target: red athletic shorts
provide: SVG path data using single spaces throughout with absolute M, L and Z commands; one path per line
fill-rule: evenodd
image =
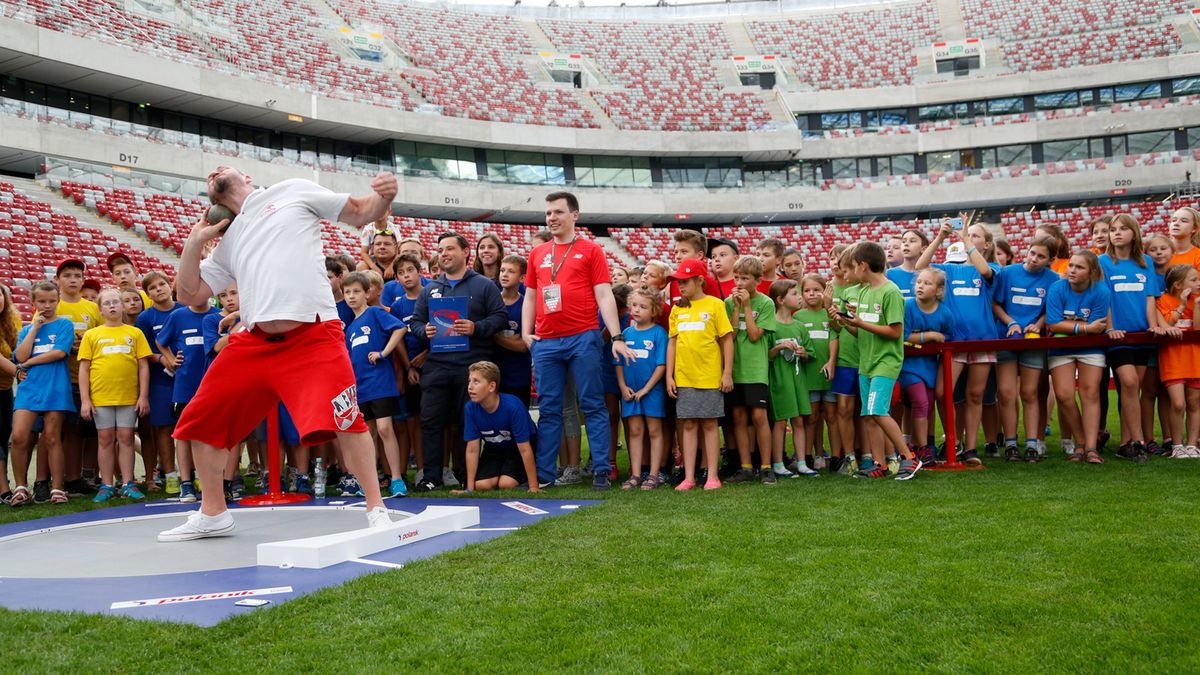
M 233 448 L 249 435 L 282 402 L 292 417 L 304 446 L 330 442 L 338 432 L 367 432 L 368 428 L 359 410 L 354 377 L 340 320 L 307 324 L 285 333 L 269 334 L 256 329 L 235 334 L 207 371 L 195 396 L 183 411 L 174 431 L 175 439 L 199 441 L 220 448 Z

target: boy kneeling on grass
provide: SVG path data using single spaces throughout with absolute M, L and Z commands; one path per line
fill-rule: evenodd
M 499 393 L 500 373 L 498 366 L 490 361 L 481 361 L 470 365 L 467 389 L 469 399 L 464 408 L 464 438 L 466 444 L 467 490 L 453 491 L 458 494 L 499 489 L 513 489 L 525 484 L 530 492 L 539 492 L 534 451 L 532 447 L 536 437 L 536 428 L 523 402 L 513 395 Z M 485 445 L 486 452 L 481 455 L 481 440 Z

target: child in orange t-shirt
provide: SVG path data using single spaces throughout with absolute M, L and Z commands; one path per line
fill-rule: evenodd
M 1200 452 L 1197 448 L 1197 438 L 1200 434 L 1200 345 L 1168 342 L 1159 347 L 1159 368 L 1161 380 L 1168 393 L 1171 406 L 1168 422 L 1172 437 L 1180 442 L 1170 456 L 1176 458 L 1200 457 Z M 1189 265 L 1181 264 L 1170 267 L 1165 276 L 1164 291 L 1155 304 L 1164 321 L 1170 327 L 1166 333 L 1178 336 L 1184 331 L 1194 330 L 1193 318 L 1200 300 L 1200 271 Z M 1187 435 L 1183 437 L 1183 416 L 1187 412 Z
M 1171 258 L 1170 265 L 1185 264 L 1200 268 L 1200 213 L 1189 207 L 1182 207 L 1174 211 L 1169 220 L 1168 232 L 1173 241 L 1176 254 Z

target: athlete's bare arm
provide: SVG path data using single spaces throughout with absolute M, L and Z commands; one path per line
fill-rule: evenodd
M 390 213 L 391 204 L 398 191 L 398 185 L 395 176 L 390 173 L 380 173 L 372 181 L 371 185 L 372 193 L 362 196 L 350 197 L 337 220 L 355 227 L 361 227 L 374 222 Z

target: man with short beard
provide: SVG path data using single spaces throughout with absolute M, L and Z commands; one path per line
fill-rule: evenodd
M 236 220 L 209 224 L 204 216 L 195 224 L 184 246 L 176 282 L 177 299 L 188 305 L 206 304 L 216 290 L 238 283 L 242 331 L 234 334 L 205 376 L 194 398 L 182 411 L 173 437 L 192 442 L 194 462 L 203 487 L 201 510 L 190 515 L 184 524 L 158 534 L 159 541 L 172 542 L 227 535 L 235 528 L 220 488 L 229 450 L 236 447 L 282 400 L 306 446 L 338 439 L 347 469 L 356 476 L 375 476 L 375 448 L 358 406 L 355 380 L 324 262 L 320 220 L 335 220 L 362 227 L 386 215 L 397 192 L 396 177 L 382 172 L 372 180 L 370 193 L 357 197 L 333 192 L 307 180 L 291 179 L 267 188 L 254 189 L 250 177 L 229 166 L 220 166 L 208 176 L 209 199 L 237 214 Z M 369 527 L 387 527 L 391 522 L 376 480 L 363 480 Z M 206 245 L 221 238 L 207 259 L 201 260 Z
M 508 326 L 507 310 L 496 283 L 467 267 L 470 248 L 465 237 L 455 232 L 444 232 L 438 238 L 438 259 L 442 274 L 422 290 L 416 301 L 409 329 L 432 340 L 438 330 L 430 320 L 430 299 L 449 297 L 468 297 L 467 317 L 457 319 L 453 325 L 454 334 L 469 336 L 468 350 L 458 352 L 438 352 L 430 349 L 420 375 L 422 443 L 424 473 L 413 492 L 430 492 L 444 484 L 440 469 L 443 465 L 445 430 L 451 429 L 451 450 L 455 468 L 465 479 L 464 448 L 462 426 L 469 366 L 475 362 L 493 360 L 495 345 L 493 337 Z

